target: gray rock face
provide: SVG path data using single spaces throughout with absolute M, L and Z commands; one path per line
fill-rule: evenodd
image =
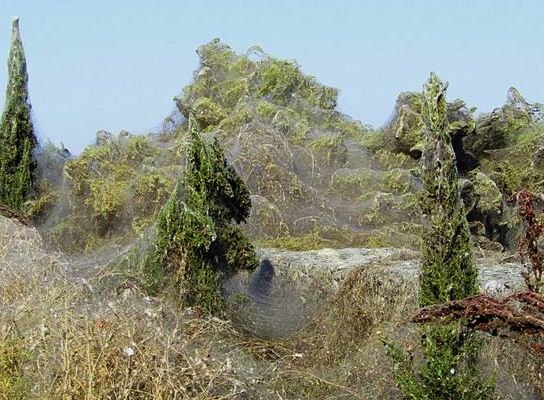
M 274 285 L 284 285 L 287 281 L 296 282 L 302 291 L 309 287 L 315 286 L 316 282 L 326 290 L 332 292 L 336 291 L 347 274 L 355 268 L 363 266 L 376 269 L 377 273 L 383 273 L 392 277 L 397 277 L 416 283 L 419 272 L 419 253 L 410 250 L 390 248 L 371 249 L 354 248 L 326 249 L 302 252 L 273 249 L 259 249 L 260 258 L 269 260 L 274 268 Z M 524 290 L 524 283 L 520 273 L 524 267 L 520 263 L 504 262 L 498 257 L 484 258 L 477 260 L 477 266 L 479 271 L 478 282 L 482 290 L 490 294 L 504 294 L 517 290 Z
M 104 130 L 99 130 L 96 134 L 96 143 L 94 143 L 98 146 L 103 145 L 111 145 L 114 139 L 113 135 L 109 132 Z
M 419 270 L 419 253 L 410 250 L 390 248 L 371 249 L 359 248 L 346 248 L 344 249 L 326 249 L 311 251 L 289 251 L 274 249 L 259 249 L 258 253 L 262 261 L 261 266 L 252 276 L 239 274 L 224 285 L 226 294 L 236 301 L 242 297 L 246 300 L 242 308 L 246 312 L 240 317 L 257 335 L 275 337 L 288 335 L 298 330 L 317 314 L 325 301 L 339 289 L 346 276 L 357 267 L 369 268 L 385 280 L 396 280 L 409 284 L 417 285 L 417 278 Z M 0 277 L 7 281 L 13 280 L 16 276 L 23 280 L 29 270 L 40 272 L 56 261 L 55 257 L 47 253 L 43 248 L 41 238 L 36 230 L 9 219 L 0 216 Z M 503 295 L 512 291 L 525 289 L 520 273 L 523 267 L 518 263 L 501 260 L 500 254 L 496 257 L 478 259 L 479 276 L 478 281 L 482 291 L 496 295 Z M 74 279 L 79 282 L 77 271 L 73 271 Z
M 368 249 L 362 248 L 346 248 L 342 249 L 326 249 L 310 251 L 290 251 L 275 249 L 260 249 L 258 253 L 262 261 L 261 266 L 252 276 L 239 275 L 226 283 L 226 292 L 231 299 L 242 294 L 245 300 L 240 317 L 249 330 L 262 337 L 279 337 L 289 335 L 301 328 L 317 314 L 327 299 L 335 293 L 350 272 L 359 267 L 370 269 L 386 281 L 394 281 L 409 285 L 418 285 L 419 263 L 419 253 L 410 250 L 391 248 Z M 502 296 L 514 291 L 525 289 L 520 273 L 523 267 L 520 263 L 505 262 L 501 260 L 502 252 L 492 257 L 482 258 L 476 261 L 479 273 L 478 281 L 481 291 L 497 296 Z

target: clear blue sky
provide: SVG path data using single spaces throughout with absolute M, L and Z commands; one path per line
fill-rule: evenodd
M 381 127 L 391 115 L 397 93 L 408 90 L 420 90 L 430 71 L 435 71 L 450 84 L 448 98 L 460 97 L 483 112 L 504 104 L 508 87 L 515 85 L 529 101 L 544 102 L 544 1 L 468 1 L 318 0 L 310 1 L 282 0 L 266 1 L 158 0 L 154 1 L 88 0 L 0 0 L 0 101 L 3 107 L 11 16 L 19 16 L 30 77 L 29 86 L 38 133 L 56 143 L 62 142 L 75 153 L 94 141 L 96 130 L 105 129 L 115 133 L 122 129 L 137 133 L 156 129 L 174 107 L 172 99 L 189 82 L 199 62 L 194 49 L 216 36 L 240 53 L 256 43 L 273 56 L 297 60 L 305 72 L 315 76 L 322 82 L 340 89 L 340 110 L 366 123 Z

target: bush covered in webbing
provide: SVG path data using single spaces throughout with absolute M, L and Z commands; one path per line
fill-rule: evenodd
M 189 133 L 186 166 L 183 174 L 169 200 L 161 210 L 157 219 L 157 236 L 144 265 L 145 278 L 149 289 L 155 291 L 170 283 L 178 292 L 183 303 L 189 306 L 200 306 L 210 312 L 217 312 L 221 307 L 221 279 L 239 270 L 254 270 L 258 265 L 258 259 L 250 242 L 240 229 L 231 223 L 241 224 L 248 218 L 251 206 L 249 192 L 244 183 L 227 161 L 217 141 L 210 144 L 206 143 L 197 131 L 196 122 L 191 116 L 189 120 Z
M 458 188 L 458 174 L 446 116 L 447 106 L 445 98 L 446 86 L 432 73 L 423 93 L 423 114 L 425 126 L 425 139 L 421 160 L 421 170 L 423 186 L 420 196 L 420 205 L 424 216 L 421 269 L 419 280 L 421 306 L 444 303 L 453 300 L 459 300 L 477 293 L 477 271 L 474 265 L 468 224 Z M 396 364 L 398 384 L 408 399 L 488 399 L 492 392 L 492 385 L 478 377 L 476 365 L 478 340 L 462 321 L 444 326 L 430 324 L 422 329 L 422 344 L 425 361 L 419 370 L 413 368 L 412 361 L 400 350 L 391 345 L 391 354 Z
M 12 32 L 11 45 L 8 60 L 8 81 L 5 106 L 0 123 L 0 203 L 5 205 L 17 211 L 22 211 L 24 203 L 30 198 L 33 191 L 33 180 L 32 176 L 35 165 L 33 158 L 33 151 L 37 144 L 37 140 L 34 133 L 31 118 L 31 108 L 28 92 L 28 76 L 24 51 L 20 37 L 18 19 L 14 19 L 12 25 Z

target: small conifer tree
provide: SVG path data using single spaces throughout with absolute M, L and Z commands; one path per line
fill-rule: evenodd
M 477 271 L 474 265 L 467 220 L 458 189 L 458 174 L 446 117 L 447 105 L 445 95 L 447 85 L 443 84 L 435 74 L 431 74 L 423 93 L 424 99 L 425 143 L 420 166 L 423 183 L 420 204 L 424 217 L 421 271 L 419 280 L 420 292 L 420 305 L 424 306 L 462 299 L 477 293 Z M 491 397 L 492 385 L 479 379 L 475 373 L 475 366 L 478 343 L 473 332 L 467 329 L 462 320 L 445 326 L 430 325 L 423 327 L 422 343 L 426 362 L 417 373 L 413 366 L 400 349 L 391 348 L 391 353 L 397 364 L 397 380 L 406 397 L 412 399 L 483 399 Z
M 426 126 L 425 141 L 420 167 L 423 181 L 423 188 L 420 199 L 420 206 L 424 217 L 423 228 L 423 242 L 420 281 L 420 305 L 424 306 L 458 300 L 477 293 L 477 271 L 474 265 L 469 230 L 463 203 L 460 199 L 455 154 L 452 147 L 450 134 L 446 117 L 447 107 L 445 93 L 447 86 L 442 83 L 435 74 L 432 74 L 424 89 L 424 118 Z
M 157 221 L 157 237 L 145 266 L 145 273 L 151 290 L 157 290 L 171 282 L 180 290 L 181 299 L 186 305 L 202 307 L 212 313 L 221 310 L 221 278 L 240 269 L 253 270 L 258 266 L 258 259 L 250 242 L 240 229 L 234 225 L 247 221 L 251 206 L 250 193 L 242 179 L 238 176 L 233 167 L 228 165 L 222 150 L 216 140 L 211 145 L 204 141 L 197 129 L 197 124 L 192 115 L 189 118 L 189 140 L 185 171 L 170 198 L 159 214 Z
M 21 211 L 23 205 L 32 193 L 32 177 L 34 166 L 32 155 L 37 142 L 31 120 L 31 106 L 29 100 L 27 84 L 28 78 L 25 56 L 19 32 L 18 18 L 14 18 L 12 25 L 12 31 L 11 46 L 8 61 L 8 72 L 9 78 L 6 93 L 6 99 L 4 111 L 0 123 L 0 203 L 5 205 L 17 211 Z

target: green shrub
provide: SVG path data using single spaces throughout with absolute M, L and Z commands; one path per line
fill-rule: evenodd
M 0 400 L 22 400 L 27 398 L 29 393 L 30 385 L 24 375 L 24 365 L 30 356 L 24 347 L 22 341 L 18 339 L 12 339 L 10 340 L 0 340 Z
M 421 159 L 421 173 L 423 181 L 423 188 L 420 198 L 420 205 L 424 216 L 421 270 L 419 278 L 420 296 L 420 306 L 426 306 L 460 299 L 476 294 L 478 289 L 476 281 L 477 271 L 473 263 L 470 235 L 463 205 L 459 195 L 457 168 L 446 117 L 447 105 L 445 98 L 446 86 L 432 73 L 423 93 L 424 104 L 423 117 L 426 125 L 425 142 Z M 417 399 L 488 399 L 494 390 L 492 385 L 479 379 L 475 360 L 479 343 L 474 333 L 468 330 L 465 323 L 461 322 L 444 326 L 430 325 L 423 328 L 422 340 L 425 362 L 419 370 L 415 370 L 410 359 L 393 345 L 388 346 L 396 367 L 396 375 L 398 383 L 406 398 Z
M 231 166 L 227 165 L 225 157 L 217 141 L 212 144 L 205 143 L 196 128 L 196 122 L 191 115 L 189 122 L 189 143 L 187 153 L 187 162 L 184 173 L 167 203 L 160 211 L 157 221 L 157 236 L 144 264 L 144 272 L 148 289 L 155 292 L 168 284 L 176 290 L 183 303 L 190 306 L 199 306 L 213 313 L 220 311 L 222 303 L 221 298 L 221 281 L 223 276 L 241 269 L 254 270 L 259 263 L 251 243 L 239 229 L 231 224 L 244 222 L 249 216 L 251 203 L 247 187 Z
M 8 81 L 5 108 L 0 123 L 0 203 L 8 206 L 17 211 L 21 211 L 25 202 L 29 199 L 33 191 L 33 172 L 35 168 L 35 162 L 33 158 L 33 151 L 37 144 L 37 140 L 34 133 L 31 118 L 31 107 L 28 96 L 28 76 L 25 56 L 19 32 L 18 19 L 13 19 L 11 45 L 8 60 Z

